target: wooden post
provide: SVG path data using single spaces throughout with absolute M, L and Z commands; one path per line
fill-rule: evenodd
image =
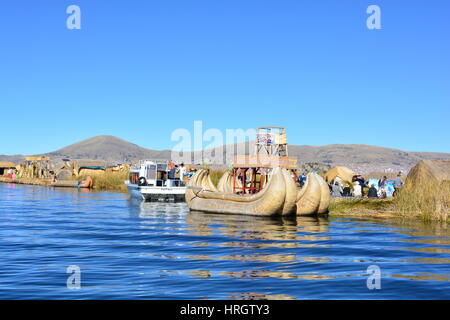
M 255 186 L 255 168 L 253 168 L 251 169 L 251 173 L 252 177 L 251 175 L 250 188 L 250 192 L 248 193 L 253 194 L 255 189 L 254 190 Z
M 233 193 L 236 194 L 236 188 L 237 170 L 236 168 L 233 168 Z
M 246 186 L 246 174 L 248 169 L 246 168 L 241 168 L 242 179 L 242 183 L 243 187 L 242 186 L 243 191 L 243 195 L 245 194 Z

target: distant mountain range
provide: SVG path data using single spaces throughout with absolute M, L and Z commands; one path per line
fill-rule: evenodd
M 433 159 L 450 160 L 450 153 L 418 152 L 412 152 L 375 146 L 363 145 L 354 145 L 335 144 L 323 146 L 289 145 L 289 156 L 298 159 L 300 163 L 323 163 L 331 166 L 344 165 L 358 172 L 363 173 L 390 170 L 395 171 L 402 170 L 406 172 L 415 164 L 421 160 Z M 157 150 L 147 149 L 113 136 L 97 136 L 68 146 L 53 152 L 43 154 L 55 160 L 59 160 L 64 158 L 102 160 L 119 163 L 135 163 L 142 159 L 171 159 L 171 150 Z M 0 161 L 11 161 L 17 163 L 23 161 L 24 155 L 4 156 L 0 155 Z M 232 155 L 224 153 L 225 148 L 216 148 L 206 153 L 223 152 L 223 158 L 227 163 L 231 162 Z M 253 151 L 253 142 L 247 144 L 247 153 Z M 196 159 L 201 159 L 201 151 L 195 154 L 200 156 Z
M 149 158 L 154 159 L 169 159 L 171 154 L 170 150 L 166 150 L 160 151 L 144 148 L 132 143 L 113 136 L 98 136 L 70 145 L 56 151 L 48 153 L 47 155 L 53 158 L 87 159 L 98 160 L 105 160 L 111 162 L 132 163 L 140 160 Z

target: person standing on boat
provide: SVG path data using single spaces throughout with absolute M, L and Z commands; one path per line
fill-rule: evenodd
M 303 187 L 306 182 L 307 178 L 307 173 L 305 172 L 304 171 L 298 179 L 298 181 L 300 185 L 300 187 Z
M 180 179 L 183 184 L 184 178 L 184 177 L 186 174 L 186 168 L 184 167 L 184 163 L 181 163 L 180 166 L 179 171 L 180 175 Z
M 169 171 L 174 168 L 174 164 L 172 160 L 170 160 L 168 164 L 168 167 Z
M 178 166 L 176 164 L 176 166 L 171 168 L 168 173 L 168 187 L 170 187 L 174 186 L 174 183 L 176 170 Z

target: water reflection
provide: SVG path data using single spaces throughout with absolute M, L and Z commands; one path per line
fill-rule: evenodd
M 186 215 L 186 223 L 188 224 L 190 232 L 196 235 L 205 236 L 210 236 L 214 234 L 225 235 L 232 238 L 247 240 L 291 241 L 295 243 L 305 240 L 313 241 L 330 239 L 319 234 L 328 232 L 328 218 L 318 217 L 261 217 L 234 215 L 229 215 L 209 214 L 197 212 L 191 212 Z M 238 246 L 250 244 L 248 242 L 231 242 L 226 244 L 228 246 Z M 267 247 L 268 243 L 258 243 L 257 246 Z M 279 247 L 279 244 L 272 244 Z
M 392 274 L 393 279 L 394 278 L 401 278 L 410 280 L 421 281 L 450 281 L 450 273 L 448 274 L 442 274 L 440 275 L 428 273 L 417 273 L 416 275 L 412 275 Z
M 148 230 L 152 229 L 162 231 L 168 229 L 167 223 L 176 223 L 177 227 L 170 228 L 178 231 L 201 241 L 184 240 L 182 245 L 207 249 L 203 252 L 195 254 L 190 253 L 180 254 L 173 258 L 191 261 L 203 261 L 207 263 L 216 263 L 222 261 L 230 263 L 239 263 L 243 266 L 253 263 L 266 263 L 273 264 L 273 268 L 246 269 L 241 267 L 237 272 L 234 267 L 230 270 L 216 271 L 216 275 L 244 279 L 269 278 L 292 279 L 329 279 L 333 277 L 312 272 L 299 273 L 282 269 L 302 262 L 313 263 L 326 263 L 331 261 L 329 257 L 323 256 L 306 256 L 300 255 L 289 249 L 322 247 L 327 248 L 330 244 L 320 244 L 325 240 L 331 239 L 327 235 L 329 222 L 327 218 L 321 217 L 276 217 L 270 218 L 239 215 L 225 215 L 196 212 L 190 212 L 185 204 L 149 203 L 140 203 L 132 209 L 132 214 L 137 216 L 141 219 L 141 228 Z M 213 277 L 211 270 L 199 269 L 181 271 L 193 277 L 204 280 Z M 180 228 L 180 224 L 183 220 L 185 224 L 184 228 Z M 149 256 L 156 256 L 150 252 Z M 275 250 L 280 252 L 270 252 Z
M 179 261 L 177 270 L 164 270 L 164 276 L 180 277 L 184 275 L 193 279 L 205 281 L 216 280 L 222 277 L 244 281 L 261 281 L 269 279 L 323 281 L 332 279 L 345 278 L 365 279 L 366 263 L 395 263 L 408 265 L 404 272 L 398 272 L 402 268 L 395 268 L 384 275 L 391 278 L 430 281 L 449 281 L 449 274 L 440 272 L 425 272 L 419 268 L 415 269 L 410 266 L 424 264 L 441 266 L 450 262 L 450 254 L 448 230 L 445 226 L 439 227 L 435 225 L 428 227 L 415 223 L 382 222 L 365 219 L 329 219 L 325 217 L 259 217 L 240 215 L 226 215 L 197 212 L 190 212 L 186 204 L 182 203 L 140 203 L 130 206 L 131 215 L 139 219 L 140 228 L 144 235 L 159 234 L 180 237 L 158 242 L 157 244 L 181 247 L 185 249 L 168 253 L 145 252 L 144 255 L 155 258 Z M 233 299 L 291 299 L 296 297 L 286 293 L 276 294 L 239 291 L 230 292 L 226 297 Z M 379 250 L 367 244 L 378 245 L 381 233 L 383 241 L 383 250 Z M 335 269 L 339 265 L 346 265 L 344 270 Z M 155 245 L 155 241 L 142 244 Z M 404 252 L 409 252 L 407 259 Z
M 0 297 L 29 298 L 74 298 L 73 292 L 64 288 L 66 279 L 61 277 L 69 264 L 80 264 L 84 271 L 83 281 L 87 290 L 80 291 L 84 298 L 94 298 L 229 299 L 349 299 L 394 298 L 411 299 L 450 298 L 450 225 L 423 223 L 411 220 L 385 221 L 372 219 L 299 217 L 269 218 L 189 212 L 187 204 L 149 203 L 135 202 L 123 194 L 96 191 L 86 192 L 73 189 L 55 189 L 29 186 L 1 185 L 0 250 L 4 261 Z M 377 264 L 382 270 L 382 291 L 367 290 L 367 266 Z
M 189 233 L 196 236 L 211 237 L 221 236 L 224 240 L 216 245 L 222 248 L 238 249 L 239 254 L 223 254 L 217 253 L 213 255 L 190 255 L 188 258 L 209 261 L 230 261 L 239 262 L 243 265 L 256 262 L 265 263 L 269 268 L 248 269 L 219 271 L 217 275 L 241 279 L 275 278 L 282 279 L 331 279 L 331 276 L 323 275 L 313 272 L 300 273 L 292 271 L 286 271 L 282 268 L 289 268 L 302 262 L 318 262 L 325 263 L 331 260 L 327 257 L 306 257 L 299 255 L 294 251 L 284 249 L 322 247 L 326 247 L 330 245 L 317 243 L 324 240 L 329 240 L 328 236 L 322 235 L 327 232 L 329 223 L 326 218 L 318 217 L 261 217 L 234 215 L 209 214 L 198 212 L 191 212 L 186 215 L 186 222 Z M 247 298 L 263 299 L 263 295 L 255 295 Z M 277 248 L 281 249 L 280 252 L 270 252 Z
M 324 280 L 333 279 L 333 276 L 327 275 L 319 274 L 319 272 L 313 272 L 302 274 L 298 274 L 294 272 L 273 271 L 269 270 L 245 270 L 241 271 L 237 271 L 219 272 L 220 275 L 228 276 L 233 278 L 246 279 L 267 278 L 290 279 L 316 280 Z
M 297 299 L 293 296 L 285 294 L 265 294 L 259 293 L 244 292 L 240 293 L 233 293 L 227 297 L 234 300 L 294 300 Z
M 167 218 L 181 217 L 188 213 L 189 209 L 185 203 L 176 203 L 154 202 L 145 202 L 131 198 L 127 200 L 129 205 L 128 207 L 131 215 L 137 217 L 144 219 L 151 219 L 156 217 L 160 217 L 167 216 Z

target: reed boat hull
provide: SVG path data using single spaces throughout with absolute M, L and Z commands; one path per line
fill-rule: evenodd
M 330 196 L 330 191 L 328 185 L 322 177 L 316 173 L 309 173 L 305 184 L 302 189 L 298 191 L 296 202 L 296 211 L 297 215 L 307 215 L 324 214 L 328 213 L 328 209 L 331 197 Z
M 264 216 L 285 215 L 294 213 L 295 201 L 293 196 L 296 192 L 295 184 L 286 183 L 287 176 L 282 171 L 286 169 L 275 168 L 268 183 L 259 193 L 251 195 L 239 195 L 222 191 L 229 191 L 230 184 L 228 177 L 224 178 L 223 184 L 219 183 L 218 189 L 214 187 L 211 181 L 207 170 L 199 170 L 193 177 L 189 183 L 186 192 L 186 201 L 189 207 L 193 211 L 198 211 L 214 213 L 233 214 L 241 214 L 259 216 Z M 288 195 L 288 201 L 285 200 Z
M 51 186 L 59 188 L 92 188 L 93 186 L 93 182 L 92 178 L 89 176 L 83 181 L 76 181 L 62 180 L 51 184 Z
M 208 170 L 199 170 L 192 178 L 188 185 L 185 198 L 190 210 L 214 213 L 233 214 L 239 214 L 261 216 L 285 216 L 293 214 L 304 215 L 327 214 L 330 201 L 330 194 L 328 186 L 321 176 L 315 173 L 308 174 L 307 181 L 302 189 L 298 190 L 289 172 L 285 169 L 279 168 L 275 168 L 272 173 L 269 181 L 259 193 L 250 195 L 249 194 L 241 195 L 233 194 L 233 177 L 228 171 L 223 175 L 219 181 L 217 188 L 215 187 L 210 178 Z

